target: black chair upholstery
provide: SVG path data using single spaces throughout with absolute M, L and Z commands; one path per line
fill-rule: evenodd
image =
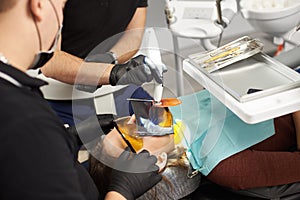
M 296 200 L 300 199 L 300 182 L 298 183 L 287 184 L 283 185 L 270 187 L 256 188 L 252 189 L 235 191 L 231 190 L 233 192 L 239 194 L 253 197 L 257 197 L 265 199 L 276 200 Z
M 271 200 L 300 200 L 300 183 L 295 183 L 277 186 L 271 187 L 267 187 L 257 188 L 245 190 L 233 190 L 219 186 L 209 181 L 204 178 L 198 189 L 188 196 L 181 200 L 262 200 L 266 199 Z

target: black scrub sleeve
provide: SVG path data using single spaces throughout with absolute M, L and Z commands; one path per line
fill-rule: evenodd
M 138 7 L 148 7 L 148 0 L 139 0 Z
M 1 179 L 0 183 L 1 187 L 1 199 L 60 200 L 98 200 L 98 192 L 90 176 L 81 169 L 74 157 L 76 152 L 73 141 L 67 133 L 62 125 L 54 122 L 59 121 L 48 117 L 44 110 L 40 110 L 40 114 L 33 116 L 28 114 L 10 124 L 6 125 L 6 131 L 1 133 L 1 137 L 3 151 L 0 154 L 1 165 L 0 170 Z

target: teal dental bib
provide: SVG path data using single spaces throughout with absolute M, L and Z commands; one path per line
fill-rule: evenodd
M 182 120 L 188 128 L 184 132 L 185 145 L 187 148 L 187 156 L 193 168 L 199 171 L 204 175 L 208 175 L 215 166 L 223 160 L 256 144 L 272 136 L 275 132 L 273 120 L 270 120 L 255 124 L 247 124 L 240 119 L 206 90 L 191 95 L 178 98 L 183 101 L 180 106 L 170 107 L 174 120 Z

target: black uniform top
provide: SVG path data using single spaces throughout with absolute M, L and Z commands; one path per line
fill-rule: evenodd
M 0 62 L 0 71 L 18 81 L 23 86 L 19 87 L 0 77 L 0 120 L 1 124 L 0 129 L 0 139 L 1 143 L 0 160 L 0 186 L 1 190 L 0 197 L 2 199 L 58 200 L 79 200 L 84 199 L 84 192 L 89 195 L 86 199 L 97 199 L 98 194 L 94 184 L 86 171 L 79 166 L 76 160 L 76 148 L 74 138 L 66 132 L 65 128 L 43 98 L 39 89 L 45 82 L 36 78 L 32 78 L 20 71 L 12 67 Z
M 115 35 L 124 31 L 131 20 L 138 6 L 139 7 L 147 7 L 147 0 L 88 0 L 88 4 L 86 0 L 69 0 L 66 5 L 64 11 L 64 19 L 62 37 L 62 50 L 79 57 L 85 58 L 92 49 L 102 42 L 110 37 Z M 113 44 L 111 43 L 101 50 L 104 52 L 109 51 Z

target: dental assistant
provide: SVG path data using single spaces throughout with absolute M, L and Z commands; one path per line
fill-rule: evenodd
M 146 22 L 147 0 L 91 0 L 87 1 L 69 0 L 65 7 L 64 14 L 65 19 L 62 34 L 61 50 L 55 52 L 54 56 L 41 70 L 42 74 L 49 78 L 51 78 L 67 84 L 78 84 L 95 86 L 106 85 L 122 85 L 133 84 L 138 86 L 145 82 L 151 81 L 156 76 L 167 69 L 162 69 L 157 66 L 146 66 L 144 62 L 145 57 L 143 56 L 132 58 L 137 52 L 140 46 L 143 37 L 144 27 Z M 50 104 L 64 122 L 71 125 L 82 120 L 87 116 L 95 114 L 94 102 L 89 99 L 72 100 L 71 96 L 63 100 L 45 96 Z M 128 101 L 125 100 L 134 92 L 137 87 L 132 86 L 126 90 L 122 90 L 122 93 L 130 93 L 125 97 L 119 96 L 119 98 L 115 96 L 115 102 L 118 116 L 128 110 Z M 118 71 L 132 71 L 129 73 L 132 78 L 121 82 L 117 79 L 107 78 L 117 69 L 122 69 Z M 139 98 L 150 98 L 144 91 L 140 91 Z M 150 74 L 146 72 L 148 68 L 152 69 Z M 50 84 L 47 88 L 57 87 Z M 161 82 L 160 78 L 156 78 L 157 81 Z M 124 115 L 129 115 L 128 111 Z M 95 58 L 88 57 L 92 55 Z

